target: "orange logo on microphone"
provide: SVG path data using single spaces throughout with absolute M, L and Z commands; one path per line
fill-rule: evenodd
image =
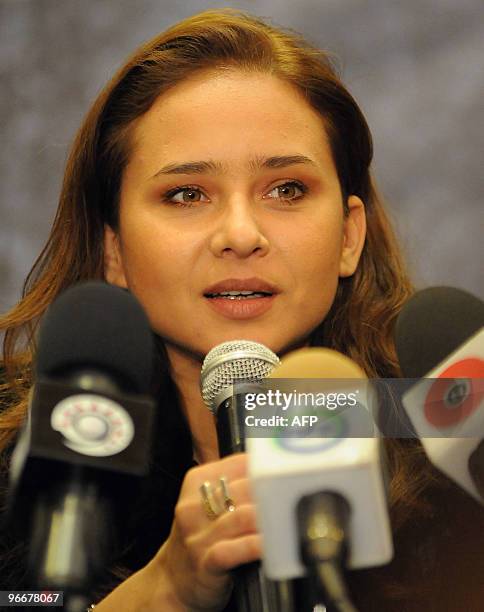
M 453 426 L 467 419 L 479 406 L 484 396 L 484 360 L 477 358 L 467 358 L 448 366 L 439 376 L 430 389 L 425 400 L 424 413 L 428 422 L 435 427 L 444 428 Z

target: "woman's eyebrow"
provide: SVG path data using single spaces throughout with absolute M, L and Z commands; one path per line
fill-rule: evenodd
M 175 163 L 169 164 L 161 168 L 152 178 L 154 179 L 162 175 L 177 174 L 204 174 L 211 173 L 222 174 L 227 173 L 227 167 L 224 163 L 212 160 L 206 161 L 194 161 L 182 163 Z M 252 172 L 267 168 L 271 169 L 288 167 L 292 165 L 307 164 L 317 166 L 316 162 L 304 155 L 296 154 L 294 155 L 273 156 L 266 158 L 254 158 L 248 161 L 248 167 Z

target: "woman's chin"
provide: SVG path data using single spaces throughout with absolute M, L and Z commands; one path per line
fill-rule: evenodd
M 266 333 L 261 332 L 259 333 L 242 333 L 228 334 L 217 338 L 217 341 L 212 342 L 209 349 L 206 352 L 224 342 L 233 342 L 239 340 L 251 341 L 262 345 L 274 352 L 274 353 L 280 357 L 283 355 L 308 345 L 309 341 L 307 337 L 303 339 L 287 339 L 279 337 L 276 338 Z
M 308 346 L 309 340 L 307 335 L 301 338 L 285 338 L 278 335 L 269 333 L 263 330 L 250 332 L 248 330 L 244 331 L 237 331 L 219 333 L 204 337 L 199 337 L 194 341 L 190 339 L 176 339 L 165 336 L 160 336 L 170 356 L 194 361 L 201 364 L 206 356 L 212 349 L 221 344 L 227 342 L 234 342 L 238 340 L 252 341 L 260 344 L 271 350 L 280 357 L 288 353 L 303 347 Z

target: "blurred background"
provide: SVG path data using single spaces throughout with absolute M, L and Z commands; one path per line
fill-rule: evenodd
M 300 32 L 313 43 L 336 54 L 344 81 L 367 117 L 375 142 L 374 172 L 395 225 L 417 287 L 445 284 L 462 287 L 484 298 L 483 252 L 482 61 L 484 54 L 484 5 L 478 0 L 410 0 L 402 1 L 326 0 L 249 0 L 229 4 Z M 0 312 L 4 312 L 18 300 L 23 280 L 47 238 L 57 204 L 64 165 L 72 139 L 86 111 L 107 80 L 137 46 L 180 19 L 208 8 L 229 6 L 223 2 L 160 0 L 0 0 L 0 55 L 1 59 L 0 138 Z

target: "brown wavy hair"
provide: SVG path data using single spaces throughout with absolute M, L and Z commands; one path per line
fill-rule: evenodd
M 57 214 L 48 240 L 25 282 L 22 298 L 14 308 L 0 319 L 0 330 L 5 330 L 3 361 L 6 381 L 1 388 L 9 406 L 0 414 L 0 448 L 5 448 L 13 439 L 25 417 L 28 391 L 32 383 L 32 360 L 35 353 L 35 335 L 39 319 L 52 301 L 67 287 L 86 279 L 103 279 L 103 233 L 105 224 L 117 228 L 121 177 L 130 158 L 133 122 L 149 110 L 159 96 L 199 71 L 207 69 L 252 71 L 274 75 L 296 88 L 323 119 L 337 170 L 344 202 L 353 193 L 365 202 L 367 221 L 367 238 L 358 268 L 352 277 L 340 279 L 335 300 L 325 320 L 312 336 L 312 345 L 325 345 L 348 355 L 362 366 L 369 376 L 394 377 L 399 375 L 392 335 L 395 319 L 412 290 L 394 234 L 371 176 L 372 140 L 366 120 L 354 99 L 343 85 L 331 55 L 312 46 L 296 33 L 276 27 L 255 17 L 233 10 L 226 9 L 204 12 L 184 20 L 140 47 L 110 81 L 95 101 L 76 136 L 66 167 Z M 419 446 L 388 441 L 391 478 L 390 503 L 399 511 L 393 514 L 394 528 L 403 523 L 419 503 L 419 493 L 430 477 L 420 466 L 422 454 Z

